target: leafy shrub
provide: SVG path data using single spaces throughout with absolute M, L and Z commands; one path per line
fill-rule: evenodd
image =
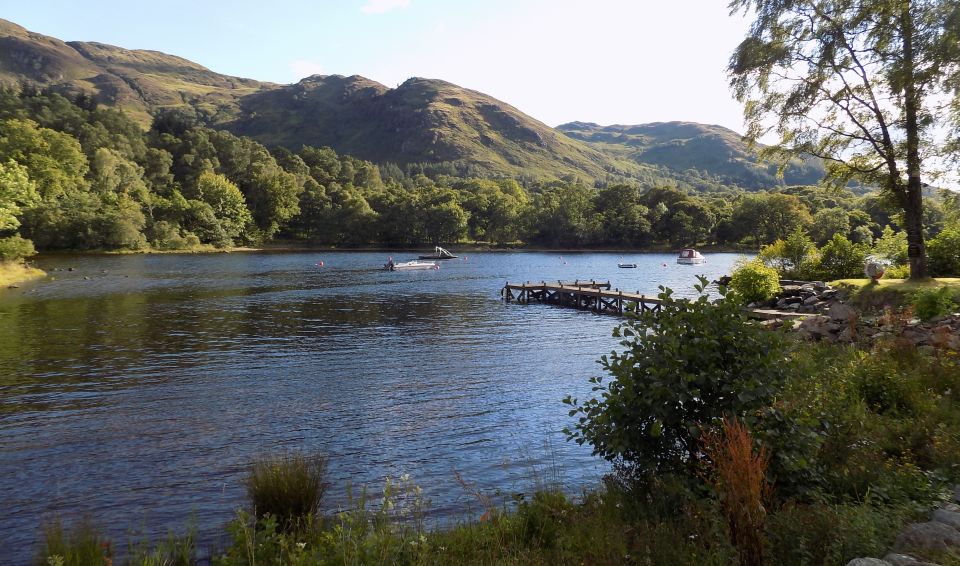
M 896 265 L 906 265 L 908 262 L 908 249 L 906 232 L 902 231 L 895 232 L 888 224 L 883 230 L 881 237 L 876 240 L 873 247 L 874 254 L 884 258 Z
M 817 270 L 819 277 L 824 280 L 833 280 L 854 277 L 862 277 L 865 259 L 867 254 L 866 247 L 854 244 L 839 234 L 835 234 L 831 240 L 821 248 L 819 266 Z
M 941 287 L 938 289 L 927 289 L 919 291 L 914 298 L 913 303 L 915 313 L 921 320 L 929 320 L 933 318 L 951 313 L 957 308 L 958 304 L 954 295 L 951 289 L 947 287 Z
M 22 238 L 18 236 L 11 236 L 13 237 L 0 238 L 0 261 L 14 261 L 36 254 L 33 244 L 30 240 Z
M 326 459 L 320 455 L 308 456 L 301 453 L 295 453 L 288 456 L 265 458 L 254 463 L 251 467 L 247 480 L 247 490 L 249 498 L 257 516 L 270 515 L 276 519 L 282 529 L 294 528 L 303 519 L 317 513 L 327 486 L 325 482 Z
M 903 265 L 892 265 L 887 267 L 884 272 L 883 279 L 907 279 L 910 275 L 910 267 L 908 263 Z
M 952 227 L 944 230 L 936 237 L 928 242 L 926 248 L 929 265 L 929 271 L 932 276 L 960 276 L 960 228 Z
M 774 407 L 767 407 L 753 431 L 772 449 L 771 476 L 775 478 L 778 495 L 806 500 L 861 501 L 868 497 L 878 502 L 931 501 L 944 477 L 960 476 L 960 471 L 952 467 L 959 458 L 953 453 L 960 440 L 960 415 L 956 410 L 960 388 L 960 373 L 954 360 L 921 354 L 911 343 L 901 348 L 895 344 L 878 346 L 873 352 L 833 346 L 798 349 L 794 354 L 791 374 Z
M 62 566 L 78 566 L 105 565 L 110 563 L 111 555 L 109 542 L 92 524 L 87 518 L 76 523 L 70 530 L 65 530 L 59 520 L 45 526 L 39 562 L 43 564 L 58 564 Z
M 673 298 L 671 290 L 661 287 L 662 310 L 658 313 L 642 312 L 616 328 L 613 335 L 625 337 L 621 344 L 626 350 L 601 357 L 601 364 L 612 379 L 590 378 L 597 396 L 582 403 L 568 396 L 564 402 L 571 406 L 570 416 L 580 416 L 574 430 L 566 429 L 569 438 L 581 444 L 591 443 L 594 453 L 614 462 L 626 479 L 648 481 L 652 474 L 677 472 L 692 479 L 702 457 L 700 431 L 717 425 L 722 416 L 738 416 L 749 421 L 759 408 L 770 403 L 784 376 L 785 346 L 781 334 L 765 330 L 745 319 L 740 307 L 740 298 L 721 287 L 719 299 L 711 301 L 705 292 L 706 280 L 701 277 L 696 300 Z
M 745 302 L 757 302 L 769 300 L 775 296 L 781 289 L 779 282 L 779 275 L 776 270 L 767 266 L 759 258 L 743 263 L 736 268 L 731 277 L 730 286 Z

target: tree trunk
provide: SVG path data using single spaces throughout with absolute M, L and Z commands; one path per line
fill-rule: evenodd
M 904 7 L 901 24 L 904 58 L 904 102 L 907 155 L 906 161 L 907 183 L 905 199 L 903 199 L 905 220 L 908 244 L 908 254 L 910 265 L 910 280 L 926 279 L 928 275 L 923 234 L 922 203 L 921 160 L 919 154 L 920 135 L 918 119 L 919 96 L 916 87 L 915 65 L 913 43 L 914 28 L 910 11 L 911 3 L 907 2 Z

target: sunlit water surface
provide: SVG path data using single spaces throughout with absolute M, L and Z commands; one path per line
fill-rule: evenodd
M 431 502 L 430 516 L 437 521 L 474 516 L 476 503 L 454 475 L 487 492 L 528 492 L 535 480 L 559 480 L 571 493 L 594 484 L 608 468 L 587 449 L 565 441 L 561 429 L 570 423 L 562 397 L 589 395 L 588 377 L 599 374 L 598 356 L 618 346 L 611 334 L 615 317 L 549 306 L 505 304 L 498 295 L 505 281 L 605 278 L 621 289 L 655 294 L 661 283 L 689 296 L 698 273 L 713 279 L 728 272 L 736 254 L 709 254 L 708 263 L 696 267 L 676 265 L 674 255 L 515 253 L 478 253 L 443 263 L 440 271 L 378 272 L 386 253 L 318 253 L 52 257 L 36 263 L 56 279 L 0 292 L 0 556 L 4 563 L 29 561 L 36 551 L 42 524 L 58 517 L 67 523 L 87 515 L 124 547 L 130 539 L 158 537 L 196 523 L 204 546 L 224 544 L 223 526 L 244 503 L 244 469 L 257 456 L 299 450 L 328 454 L 331 488 L 327 511 L 344 504 L 347 484 L 379 491 L 386 476 L 410 475 Z M 617 269 L 618 261 L 637 262 L 639 269 Z

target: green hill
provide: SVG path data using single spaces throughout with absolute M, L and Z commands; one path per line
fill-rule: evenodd
M 162 108 L 189 105 L 195 108 L 209 122 L 218 122 L 232 119 L 238 111 L 240 98 L 273 85 L 252 80 L 222 75 L 182 58 L 154 51 L 130 50 L 94 42 L 64 42 L 58 39 L 31 32 L 11 22 L 0 19 L 0 84 L 30 84 L 51 88 L 65 95 L 92 94 L 99 103 L 121 108 L 147 126 L 153 113 Z
M 554 178 L 567 175 L 596 179 L 609 175 L 633 177 L 641 168 L 634 163 L 605 155 L 524 114 L 511 106 L 482 93 L 439 80 L 411 78 L 393 90 L 361 76 L 333 76 L 311 76 L 295 84 L 256 93 L 241 99 L 242 118 L 224 126 L 238 134 L 250 136 L 266 144 L 295 148 L 301 145 L 330 146 L 339 151 L 377 162 L 393 162 L 398 164 L 451 162 L 461 168 L 479 169 L 487 174 Z
M 817 159 L 796 160 L 787 167 L 781 180 L 776 177 L 776 166 L 759 162 L 740 134 L 720 126 L 686 122 L 662 122 L 638 125 L 623 125 L 601 126 L 592 123 L 572 122 L 556 127 L 561 131 L 614 158 L 633 161 L 638 164 L 658 167 L 665 176 L 671 176 L 695 183 L 697 179 L 752 189 L 768 188 L 779 185 L 816 184 L 823 176 L 823 165 Z
M 759 165 L 737 133 L 717 126 L 678 122 L 606 127 L 576 121 L 555 129 L 490 96 L 440 80 L 412 78 L 393 89 L 359 76 L 312 76 L 290 85 L 280 85 L 218 74 L 186 59 L 154 51 L 130 50 L 94 42 L 66 42 L 29 31 L 0 18 L 0 83 L 36 85 L 68 95 L 89 94 L 100 104 L 121 108 L 146 127 L 155 113 L 166 108 L 191 107 L 205 124 L 250 137 L 269 146 L 278 145 L 297 150 L 301 145 L 330 146 L 338 152 L 381 163 L 417 164 L 474 176 L 505 176 L 533 179 L 579 178 L 585 181 L 617 181 L 631 179 L 647 185 L 670 183 L 691 190 L 711 190 L 733 185 L 749 189 L 816 182 L 823 171 L 818 164 L 797 162 L 780 181 L 771 166 Z

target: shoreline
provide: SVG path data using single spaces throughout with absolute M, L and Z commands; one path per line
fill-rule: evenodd
M 241 246 L 226 248 L 207 247 L 194 249 L 170 250 L 149 249 L 145 250 L 58 250 L 38 253 L 30 258 L 45 257 L 134 255 L 183 255 L 239 253 L 360 252 L 407 253 L 426 254 L 432 251 L 426 247 L 398 247 L 376 246 L 341 247 L 290 242 L 278 242 L 257 247 Z M 626 248 L 555 248 L 536 246 L 497 246 L 473 243 L 469 244 L 452 245 L 457 250 L 451 250 L 454 254 L 473 253 L 503 253 L 520 252 L 574 254 L 599 253 L 617 253 L 626 255 L 667 254 L 677 253 L 679 249 L 670 247 L 658 247 L 642 249 Z M 695 248 L 704 253 L 729 253 L 756 254 L 755 250 L 741 247 L 713 246 L 704 246 Z
M 16 289 L 20 284 L 25 283 L 46 277 L 46 272 L 36 268 L 13 262 L 0 262 L 0 290 L 7 289 Z

